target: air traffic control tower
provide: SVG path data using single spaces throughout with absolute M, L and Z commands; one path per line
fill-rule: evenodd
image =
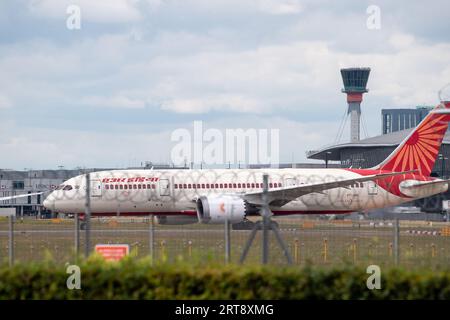
M 347 94 L 347 98 L 348 108 L 347 114 L 350 114 L 351 119 L 350 126 L 350 142 L 356 142 L 360 140 L 360 125 L 361 109 L 360 105 L 362 101 L 363 93 L 369 92 L 366 87 L 368 79 L 370 72 L 370 68 L 346 68 L 341 70 L 340 69 L 344 85 L 344 89 L 342 89 L 342 92 Z

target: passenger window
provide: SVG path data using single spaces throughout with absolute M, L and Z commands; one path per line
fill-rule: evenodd
M 216 183 L 215 186 L 215 188 L 219 188 L 219 184 Z
M 209 189 L 210 187 L 210 185 L 208 184 L 206 184 L 206 188 Z M 211 186 L 213 186 L 212 184 Z
M 143 188 L 142 187 L 139 183 L 138 188 L 139 189 Z
M 124 189 L 128 189 L 128 186 L 126 185 L 124 185 Z
M 123 185 L 121 185 L 119 186 L 121 190 L 123 189 Z
M 157 186 L 153 184 L 152 187 L 152 189 L 155 189 L 156 187 Z
M 178 189 L 178 184 L 174 184 L 174 189 Z
M 233 188 L 237 188 L 236 183 L 233 183 Z
M 143 184 L 142 187 L 144 189 L 146 189 L 146 184 Z
M 253 182 L 251 185 L 251 188 L 255 188 L 255 184 Z
M 220 188 L 222 189 L 223 188 L 223 184 L 219 184 Z
M 205 188 L 205 184 L 201 184 L 201 188 L 204 189 Z
M 115 185 L 115 189 L 117 190 L 119 186 L 117 185 Z

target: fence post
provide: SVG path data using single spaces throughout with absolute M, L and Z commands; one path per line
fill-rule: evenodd
M 326 238 L 324 238 L 323 243 L 323 259 L 325 263 L 327 263 L 328 255 L 328 239 Z
M 192 257 L 192 240 L 189 240 L 188 243 L 188 256 L 190 260 Z
M 166 241 L 164 240 L 163 239 L 160 243 L 161 256 L 161 260 L 164 262 L 168 261 L 167 260 L 166 253 L 165 245 L 166 247 Z
M 300 259 L 298 258 L 300 257 L 299 252 L 299 240 L 297 237 L 294 242 L 294 259 L 296 264 L 299 264 Z
M 399 220 L 400 219 L 396 218 L 394 224 L 394 262 L 397 267 L 399 265 L 400 253 L 400 247 L 399 249 L 400 243 L 400 231 Z
M 431 254 L 432 258 L 435 258 L 436 256 L 436 247 L 434 243 L 432 243 L 431 246 L 432 251 Z
M 231 233 L 230 228 L 230 223 L 227 218 L 226 220 L 225 218 L 225 262 L 226 264 L 230 263 L 231 252 L 230 233 Z
M 74 215 L 74 229 L 75 235 L 74 239 L 75 251 L 76 259 L 78 259 L 80 242 L 80 226 L 79 215 L 80 214 L 76 213 Z
M 15 215 L 10 215 L 9 218 L 9 265 L 12 266 L 13 266 L 14 262 L 14 221 Z
M 264 173 L 263 178 L 263 192 L 262 196 L 264 205 L 262 209 L 262 227 L 263 225 L 262 232 L 262 264 L 267 264 L 269 257 L 269 228 L 270 224 L 269 215 L 270 215 L 268 205 L 268 175 Z
M 91 212 L 90 185 L 90 173 L 87 173 L 85 179 L 86 186 L 85 203 L 85 258 L 88 258 L 90 254 L 90 245 L 91 221 Z
M 152 266 L 154 263 L 154 216 L 152 213 L 150 216 L 149 236 L 149 253 Z

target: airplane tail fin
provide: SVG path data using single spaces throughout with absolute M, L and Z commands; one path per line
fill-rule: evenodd
M 439 150 L 450 120 L 450 101 L 446 101 L 441 103 L 432 110 L 392 153 L 381 163 L 372 169 L 395 171 L 409 171 L 416 170 L 422 175 L 426 176 L 430 175 L 439 152 Z

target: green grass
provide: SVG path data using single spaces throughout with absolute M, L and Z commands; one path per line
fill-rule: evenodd
M 366 266 L 372 264 L 376 264 L 382 267 L 391 267 L 394 261 L 392 245 L 393 239 L 393 228 L 387 225 L 379 227 L 370 226 L 367 222 L 362 223 L 316 220 L 311 226 L 304 228 L 303 219 L 278 219 L 282 235 L 297 266 L 313 265 L 328 268 L 346 265 Z M 170 264 L 180 261 L 220 263 L 224 262 L 224 239 L 223 226 L 194 224 L 181 226 L 155 226 L 155 237 L 154 252 L 156 261 L 163 261 Z M 17 221 L 15 225 L 15 257 L 17 262 L 37 262 L 51 256 L 57 265 L 75 261 L 74 242 L 74 223 L 73 219 L 61 220 L 34 220 L 26 219 L 22 222 Z M 410 229 L 439 231 L 444 224 L 429 225 L 424 223 L 420 224 L 414 223 L 410 224 L 402 223 L 400 243 L 400 265 L 412 269 L 426 268 L 432 270 L 446 269 L 450 264 L 450 237 L 425 235 L 408 235 L 404 231 Z M 149 256 L 149 222 L 144 219 L 93 219 L 92 224 L 93 231 L 91 235 L 92 245 L 99 243 L 125 243 L 130 245 L 133 255 L 140 258 Z M 231 231 L 232 244 L 231 261 L 237 263 L 249 235 L 249 231 Z M 0 222 L 0 262 L 6 263 L 8 255 L 8 223 L 3 218 Z M 270 244 L 270 265 L 285 265 L 285 259 L 272 234 Z M 261 235 L 258 234 L 251 249 L 246 264 L 259 264 L 261 253 Z M 80 233 L 81 251 L 84 245 L 84 230 Z

